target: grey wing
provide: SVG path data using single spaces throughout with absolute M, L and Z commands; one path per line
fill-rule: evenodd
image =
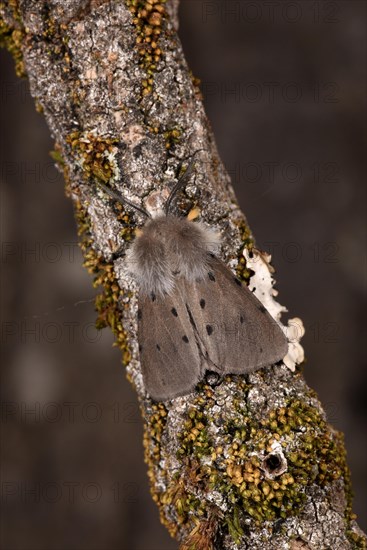
M 288 349 L 287 340 L 280 327 L 261 303 L 246 286 L 241 283 L 221 261 L 213 257 L 208 273 L 208 277 L 203 281 L 191 284 L 188 293 L 189 298 L 186 305 L 195 324 L 195 330 L 198 334 L 208 359 L 215 365 L 215 369 L 224 374 L 239 374 L 253 371 L 265 366 L 273 364 L 284 358 Z
M 147 296 L 139 299 L 138 322 L 138 338 L 142 373 L 146 389 L 152 398 L 157 401 L 168 400 L 191 392 L 200 380 L 200 366 L 203 359 L 199 351 L 197 340 L 185 304 L 182 286 L 179 281 L 176 286 L 174 295 L 165 297 Z

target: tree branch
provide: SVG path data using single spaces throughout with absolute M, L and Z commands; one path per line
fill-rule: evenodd
M 297 319 L 288 327 L 289 353 L 282 366 L 270 366 L 246 377 L 228 376 L 215 390 L 203 382 L 195 393 L 164 403 L 153 403 L 145 391 L 140 371 L 136 329 L 137 300 L 135 283 L 125 274 L 124 257 L 136 225 L 142 222 L 138 215 L 118 205 L 97 187 L 100 182 L 127 196 L 127 200 L 153 208 L 162 204 L 182 168 L 197 153 L 195 181 L 188 185 L 178 208 L 182 215 L 198 204 L 203 221 L 223 233 L 222 258 L 256 291 L 269 311 L 278 319 L 284 309 L 275 302 L 269 258 L 255 250 L 250 229 L 236 202 L 230 182 L 217 153 L 214 139 L 204 112 L 199 89 L 186 64 L 176 32 L 178 0 L 129 0 L 121 1 L 85 0 L 41 2 L 37 0 L 11 0 L 1 3 L 2 20 L 0 30 L 3 44 L 13 53 L 19 75 L 26 72 L 38 108 L 43 111 L 56 142 L 54 156 L 65 176 L 66 188 L 74 204 L 87 268 L 95 275 L 95 284 L 103 287 L 97 300 L 98 326 L 112 326 L 129 376 L 137 391 L 145 420 L 145 451 L 153 497 L 160 510 L 162 521 L 185 549 L 319 549 L 329 547 L 335 549 L 366 548 L 366 538 L 355 523 L 351 508 L 351 489 L 342 435 L 329 426 L 316 395 L 306 385 L 299 366 L 304 354 L 299 344 L 303 325 Z

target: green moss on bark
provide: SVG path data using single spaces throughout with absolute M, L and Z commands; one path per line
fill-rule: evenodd
M 12 26 L 8 25 L 5 20 L 0 15 L 0 47 L 3 47 L 7 49 L 13 57 L 15 65 L 15 70 L 18 77 L 26 77 L 26 72 L 24 64 L 22 49 L 25 33 L 21 18 L 18 9 L 18 2 L 15 0 L 9 0 L 6 6 L 4 2 L 0 2 L 0 10 L 4 13 L 9 12 L 9 16 L 15 24 Z
M 289 399 L 285 406 L 273 409 L 260 421 L 246 406 L 244 396 L 249 389 L 243 380 L 237 379 L 234 400 L 234 412 L 229 420 L 225 420 L 215 402 L 214 390 L 202 383 L 201 390 L 188 411 L 182 429 L 178 435 L 180 442 L 178 456 L 183 465 L 180 475 L 168 482 L 168 489 L 162 493 L 155 492 L 155 499 L 160 507 L 162 520 L 174 537 L 177 523 L 197 537 L 196 524 L 210 519 L 213 505 L 206 498 L 207 493 L 221 495 L 223 508 L 227 510 L 225 514 L 218 510 L 217 518 L 222 530 L 227 530 L 236 542 L 243 534 L 244 528 L 250 524 L 256 530 L 266 523 L 269 527 L 277 521 L 301 514 L 308 499 L 312 486 L 327 487 L 338 481 L 342 481 L 346 496 L 350 495 L 350 480 L 342 434 L 332 430 L 316 407 L 298 399 Z M 158 441 L 155 456 L 147 453 L 147 461 L 152 472 L 157 466 L 156 460 L 162 460 Z M 284 461 L 283 468 L 274 469 L 274 475 L 267 469 L 266 460 L 273 460 L 275 467 L 280 455 Z

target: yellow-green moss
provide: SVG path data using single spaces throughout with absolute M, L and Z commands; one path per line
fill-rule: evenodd
M 307 499 L 307 488 L 314 484 L 324 487 L 339 479 L 343 480 L 346 496 L 350 490 L 349 470 L 347 466 L 342 434 L 332 431 L 316 407 L 296 399 L 290 399 L 284 407 L 274 409 L 260 421 L 251 415 L 244 404 L 243 395 L 249 389 L 243 380 L 237 380 L 238 387 L 232 405 L 236 413 L 224 424 L 220 412 L 213 414 L 215 407 L 212 388 L 202 383 L 201 390 L 187 414 L 182 431 L 178 436 L 180 443 L 178 454 L 183 467 L 179 477 L 170 480 L 167 474 L 168 488 L 164 494 L 155 494 L 155 499 L 161 510 L 162 521 L 174 536 L 175 529 L 172 522 L 172 511 L 166 516 L 167 507 L 174 507 L 178 523 L 197 536 L 196 523 L 208 520 L 208 511 L 211 506 L 204 496 L 207 491 L 215 491 L 222 495 L 226 502 L 228 511 L 221 521 L 236 542 L 244 535 L 238 510 L 244 517 L 251 518 L 257 525 L 300 514 Z M 264 475 L 262 458 L 271 453 L 275 443 L 281 445 L 288 466 L 283 473 L 272 479 Z M 147 462 L 152 473 L 161 457 L 160 445 L 158 440 L 154 457 L 147 446 Z M 217 448 L 208 428 L 214 424 L 219 426 L 221 443 Z
M 99 330 L 109 325 L 116 338 L 115 343 L 122 351 L 122 363 L 127 366 L 131 359 L 131 354 L 128 344 L 127 334 L 123 327 L 122 321 L 123 315 L 120 307 L 129 308 L 129 300 L 122 300 L 127 297 L 119 285 L 113 268 L 113 264 L 105 261 L 94 249 L 90 228 L 90 219 L 82 205 L 79 201 L 74 201 L 75 215 L 78 227 L 78 234 L 81 238 L 80 244 L 84 257 L 84 266 L 94 276 L 93 287 L 102 287 L 101 293 L 96 297 L 95 306 L 98 314 L 96 325 Z M 114 160 L 116 139 L 97 136 L 91 133 L 83 134 L 75 132 L 68 136 L 66 140 L 69 145 L 74 156 L 83 169 L 86 181 L 97 179 L 106 182 L 116 176 L 117 166 Z M 63 158 L 61 147 L 56 143 L 51 155 L 64 173 L 66 194 L 70 196 L 70 182 L 69 169 Z M 121 232 L 124 239 L 129 241 L 132 237 L 133 229 L 128 215 L 121 205 L 117 205 L 117 219 L 127 226 Z
M 361 535 L 350 529 L 349 528 L 346 532 L 347 537 L 353 545 L 353 550 L 366 550 L 367 546 L 367 543 L 365 537 Z
M 118 139 L 108 136 L 98 136 L 91 132 L 81 132 L 75 131 L 67 136 L 66 141 L 71 147 L 71 151 L 78 164 L 82 167 L 86 181 L 95 178 L 105 183 L 112 181 L 119 178 L 119 171 L 116 158 Z
M 125 308 L 129 307 L 129 303 L 120 299 L 125 296 L 124 292 L 120 289 L 112 264 L 105 261 L 92 247 L 92 240 L 90 232 L 90 220 L 79 202 L 75 202 L 75 215 L 78 225 L 78 233 L 81 237 L 80 246 L 84 256 L 84 266 L 94 277 L 93 287 L 97 287 L 102 286 L 103 290 L 96 298 L 95 304 L 98 315 L 96 325 L 99 330 L 109 325 L 116 338 L 115 344 L 122 350 L 122 361 L 125 366 L 131 361 L 131 355 L 128 343 L 127 332 L 123 329 L 121 306 L 123 303 Z
M 233 508 L 233 515 L 231 516 L 228 514 L 225 520 L 229 533 L 236 544 L 240 544 L 241 539 L 244 535 L 244 531 L 241 526 L 238 506 L 235 505 Z
M 197 100 L 199 101 L 203 101 L 204 98 L 201 89 L 201 79 L 197 77 L 190 71 L 190 77 L 194 88 L 194 92 Z
M 154 466 L 159 463 L 161 456 L 161 437 L 166 425 L 167 417 L 167 409 L 163 403 L 152 404 L 151 413 L 144 426 L 144 437 L 143 441 L 145 453 L 145 461 L 148 466 L 148 476 L 150 480 L 151 490 L 153 499 L 158 505 L 160 496 L 152 489 L 156 486 L 155 470 Z M 171 532 L 172 536 L 175 536 L 175 533 Z M 161 520 L 163 521 L 163 516 L 161 516 Z
M 151 121 L 148 127 L 149 132 L 154 135 L 162 135 L 165 141 L 165 146 L 167 150 L 171 150 L 176 144 L 180 143 L 183 135 L 182 129 L 178 127 L 168 128 L 163 126 L 160 122 L 156 121 Z
M 179 456 L 189 456 L 193 455 L 199 459 L 205 456 L 209 455 L 213 452 L 213 448 L 208 438 L 207 419 L 203 412 L 192 409 L 189 413 L 184 428 L 179 437 L 181 444 L 178 452 Z
M 18 8 L 18 2 L 15 0 L 9 0 L 6 7 L 11 10 L 11 16 L 14 21 L 16 26 L 14 27 L 9 26 L 4 20 L 0 18 L 0 46 L 5 48 L 12 54 L 15 64 L 15 70 L 18 77 L 26 77 L 26 72 L 23 59 L 22 46 L 25 34 L 24 28 L 21 19 Z M 5 4 L 0 1 L 0 8 L 5 10 Z
M 126 294 L 120 288 L 113 268 L 113 264 L 105 261 L 102 256 L 97 253 L 93 247 L 93 242 L 90 229 L 90 219 L 85 209 L 79 201 L 74 201 L 74 208 L 80 239 L 80 245 L 84 258 L 84 266 L 94 277 L 93 286 L 96 288 L 102 286 L 102 292 L 96 296 L 95 305 L 98 316 L 96 322 L 96 326 L 99 330 L 109 325 L 116 338 L 114 345 L 118 346 L 122 351 L 122 361 L 125 366 L 131 361 L 131 354 L 128 344 L 127 334 L 123 327 L 121 307 L 128 308 L 129 302 L 120 298 L 126 298 Z M 91 140 L 78 142 L 76 133 L 67 138 L 68 143 L 75 149 L 84 154 L 84 160 L 89 168 L 84 171 L 87 179 L 91 174 L 96 177 L 103 172 L 103 178 L 108 172 L 108 167 L 99 166 L 101 155 L 106 151 L 110 152 L 116 140 L 110 139 L 103 140 L 93 135 Z M 58 143 L 55 143 L 54 150 L 50 154 L 64 174 L 66 195 L 70 195 L 70 180 L 69 169 L 63 157 L 62 150 Z M 133 232 L 129 217 L 119 204 L 117 218 L 128 226 L 121 231 L 125 240 L 130 240 Z
M 55 144 L 54 149 L 49 152 L 49 153 L 51 157 L 55 162 L 58 166 L 61 171 L 65 170 L 65 161 L 62 154 L 62 150 L 60 146 L 56 143 Z
M 229 492 L 249 515 L 260 522 L 267 520 L 273 521 L 278 518 L 285 518 L 300 511 L 306 498 L 305 488 L 314 483 L 322 487 L 343 476 L 345 468 L 345 454 L 341 434 L 333 434 L 319 413 L 316 409 L 298 400 L 289 402 L 287 406 L 273 411 L 258 425 L 250 420 L 244 423 L 243 430 L 229 447 L 229 458 L 225 459 L 227 478 L 225 485 L 229 484 Z M 264 451 L 270 454 L 273 442 L 280 442 L 285 451 L 288 464 L 287 471 L 274 479 L 264 479 L 261 471 L 259 459 L 251 453 Z M 223 484 L 223 479 L 219 479 L 219 483 Z
M 126 0 L 126 3 L 132 15 L 132 21 L 137 31 L 136 44 L 140 60 L 140 66 L 147 72 L 147 77 L 142 83 L 142 97 L 149 95 L 153 89 L 153 80 L 152 76 L 157 67 L 157 65 L 162 58 L 163 54 L 160 44 L 160 36 L 164 27 L 168 15 L 165 6 L 166 0 Z
M 239 231 L 242 244 L 237 253 L 238 262 L 236 269 L 236 274 L 239 280 L 246 282 L 248 284 L 249 280 L 253 273 L 253 272 L 246 267 L 246 260 L 243 254 L 244 249 L 252 250 L 254 243 L 253 237 L 251 231 L 249 227 L 245 221 L 241 219 L 234 222 L 237 227 Z
M 119 139 L 108 136 L 99 136 L 91 132 L 79 132 L 75 131 L 68 135 L 65 142 L 70 146 L 71 152 L 77 164 L 82 168 L 85 180 L 89 183 L 94 184 L 99 181 L 104 183 L 110 183 L 119 179 L 120 175 L 117 158 Z M 116 204 L 116 219 L 122 222 L 123 227 L 121 231 L 121 235 L 124 240 L 128 242 L 132 240 L 134 232 L 133 224 L 131 222 L 130 217 L 121 204 Z
M 165 139 L 165 143 L 166 149 L 171 149 L 175 144 L 179 143 L 180 140 L 182 135 L 182 132 L 180 128 L 173 128 L 163 132 L 164 137 Z
M 67 35 L 68 25 L 63 23 L 59 23 L 52 15 L 47 5 L 43 11 L 43 27 L 42 36 L 47 47 L 46 53 L 53 61 L 57 63 L 61 62 L 63 73 L 69 73 L 71 66 L 71 59 L 68 44 L 69 39 Z M 74 87 L 78 88 L 78 81 L 74 82 Z

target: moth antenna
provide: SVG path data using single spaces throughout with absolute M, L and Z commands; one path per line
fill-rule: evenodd
M 110 197 L 114 199 L 122 205 L 127 205 L 136 210 L 148 218 L 151 218 L 151 215 L 143 208 L 130 201 L 129 200 L 110 188 L 105 185 L 105 184 L 101 182 L 97 182 L 97 183 Z
M 192 160 L 191 160 L 186 170 L 182 176 L 179 179 L 171 191 L 165 205 L 165 211 L 166 217 L 169 213 L 172 202 L 179 190 L 183 188 L 186 185 L 189 178 L 194 169 L 195 163 L 194 159 Z
M 165 205 L 165 211 L 166 217 L 169 213 L 172 202 L 179 190 L 183 188 L 187 183 L 194 169 L 195 165 L 195 155 L 202 150 L 199 150 L 195 152 L 193 157 L 184 173 L 179 179 L 172 189 L 168 198 Z

